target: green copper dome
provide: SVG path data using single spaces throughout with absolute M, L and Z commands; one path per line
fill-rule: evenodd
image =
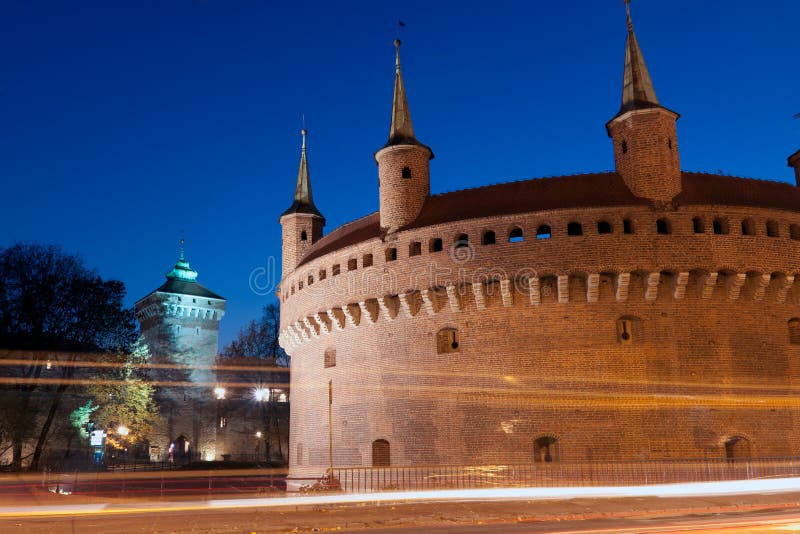
M 179 259 L 172 270 L 165 274 L 168 280 L 175 280 L 189 282 L 195 282 L 198 275 L 197 271 L 191 269 L 189 262 L 185 260 L 182 248 Z

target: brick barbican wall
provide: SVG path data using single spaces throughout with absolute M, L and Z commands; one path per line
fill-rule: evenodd
M 328 465 L 328 380 L 333 384 L 334 465 L 371 466 L 373 440 L 386 439 L 391 445 L 391 465 L 477 464 L 533 461 L 533 440 L 546 435 L 558 439 L 558 461 L 725 457 L 725 442 L 736 435 L 748 440 L 752 456 L 799 455 L 800 409 L 788 391 L 800 381 L 800 345 L 790 345 L 787 322 L 800 314 L 800 292 L 793 280 L 800 272 L 800 241 L 790 238 L 790 225 L 800 224 L 797 213 L 745 207 L 683 206 L 667 212 L 640 207 L 564 210 L 454 222 L 393 234 L 389 243 L 374 239 L 321 256 L 286 276 L 281 285 L 282 340 L 292 357 L 290 476 L 319 476 Z M 458 329 L 458 352 L 438 354 L 436 334 L 445 327 Z M 633 342 L 620 342 L 617 327 L 620 318 L 633 320 Z M 712 233 L 712 219 L 723 218 L 731 229 L 726 236 Z M 524 231 L 524 242 L 507 243 L 508 232 L 517 225 Z M 672 233 L 659 236 L 655 225 L 658 218 L 667 218 Z M 583 236 L 567 236 L 567 223 L 582 222 Z M 469 248 L 452 249 L 457 235 L 469 234 Z M 536 230 L 545 223 L 553 230 L 550 239 L 536 239 Z M 497 245 L 480 244 L 484 231 L 495 230 Z M 444 251 L 428 252 L 430 238 L 443 238 Z M 752 219 L 756 235 L 742 235 L 741 220 Z M 336 366 L 324 367 L 324 352 L 336 350 Z M 422 242 L 422 255 L 409 258 L 409 243 Z M 779 237 L 767 237 L 766 221 L 776 221 Z M 384 249 L 397 247 L 398 261 L 385 261 Z M 597 221 L 610 222 L 611 234 L 598 234 Z M 705 233 L 694 233 L 692 218 L 703 219 Z M 374 265 L 363 268 L 363 255 L 372 253 Z M 348 259 L 358 259 L 358 269 L 347 272 Z M 623 234 L 623 219 L 629 220 L 634 233 Z M 333 264 L 341 264 L 341 274 L 332 277 Z M 315 283 L 298 287 L 312 273 Z
M 681 191 L 681 175 L 676 126 L 677 115 L 662 108 L 629 111 L 608 123 L 609 134 L 613 139 L 615 163 L 617 171 L 631 190 L 637 196 L 662 201 L 669 201 Z

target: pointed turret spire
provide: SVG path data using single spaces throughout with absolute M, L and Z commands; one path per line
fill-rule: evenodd
M 314 204 L 310 181 L 306 151 L 306 141 L 307 131 L 304 127 L 301 131 L 302 139 L 301 156 L 297 179 L 294 201 L 292 204 L 282 215 L 297 213 L 304 213 L 323 217 Z
M 399 39 L 394 39 L 394 45 L 396 50 L 395 73 L 395 79 L 391 122 L 389 138 L 386 146 L 397 145 L 420 144 L 415 137 L 401 71 L 400 52 L 400 47 L 402 43 Z
M 634 31 L 630 10 L 630 0 L 625 0 L 627 21 L 627 27 L 626 54 L 623 81 L 622 101 L 620 113 L 635 109 L 639 109 L 660 106 L 646 65 Z

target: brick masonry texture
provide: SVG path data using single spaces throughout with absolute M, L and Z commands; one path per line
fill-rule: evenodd
M 675 121 L 677 115 L 663 108 L 630 111 L 608 122 L 608 132 L 613 139 L 615 161 L 617 170 L 631 190 L 637 196 L 663 201 L 669 201 L 681 191 L 681 174 Z
M 400 145 L 385 147 L 376 153 L 376 159 L 379 169 L 381 227 L 393 231 L 412 222 L 419 214 L 422 207 L 430 192 L 429 165 L 431 153 L 427 148 L 416 145 Z M 411 173 L 411 178 L 403 178 L 403 167 L 408 167 Z
M 789 344 L 788 321 L 799 315 L 800 289 L 793 284 L 800 271 L 800 242 L 791 238 L 790 225 L 800 223 L 797 213 L 747 207 L 691 206 L 664 211 L 640 206 L 543 212 L 464 221 L 400 232 L 354 245 L 316 259 L 286 278 L 281 292 L 283 340 L 292 357 L 291 476 L 317 476 L 328 464 L 327 383 L 333 381 L 334 464 L 372 466 L 372 441 L 385 438 L 391 445 L 391 465 L 510 463 L 534 461 L 534 440 L 545 435 L 558 439 L 558 461 L 725 457 L 725 442 L 736 435 L 749 441 L 751 456 L 798 455 L 798 405 L 789 394 L 797 388 L 800 345 Z M 436 333 L 443 328 L 456 328 L 459 336 L 458 352 L 437 354 Z M 631 344 L 619 342 L 616 322 L 630 316 L 640 325 Z M 293 281 L 326 269 L 328 277 L 290 295 Z M 724 220 L 731 231 L 725 235 L 713 234 L 713 219 Z M 324 351 L 336 349 L 336 367 L 324 368 Z M 508 234 L 515 227 L 523 229 L 524 241 L 509 244 Z M 582 236 L 566 235 L 569 222 L 582 223 Z M 742 220 L 752 220 L 756 235 L 741 235 Z M 657 219 L 668 219 L 670 235 L 657 234 Z M 443 238 L 442 252 L 428 252 L 431 238 Z M 497 244 L 481 245 L 486 230 L 495 231 Z M 468 248 L 453 248 L 461 233 L 470 236 Z M 409 257 L 410 243 L 421 242 L 422 255 Z M 396 246 L 399 259 L 388 262 L 383 251 Z M 550 225 L 551 237 L 537 240 L 536 230 Z M 778 237 L 767 236 L 767 221 L 777 222 Z M 598 221 L 609 222 L 612 234 L 598 234 Z M 705 233 L 695 233 L 693 218 L 702 218 Z M 372 253 L 374 265 L 362 268 L 363 255 Z M 356 271 L 346 271 L 347 259 L 358 259 Z M 341 275 L 330 276 L 332 264 L 342 264 Z M 538 303 L 534 303 L 531 287 L 538 278 Z M 503 280 L 508 280 L 510 299 L 501 289 Z M 447 288 L 457 297 L 455 312 Z M 634 233 L 624 234 L 624 219 Z

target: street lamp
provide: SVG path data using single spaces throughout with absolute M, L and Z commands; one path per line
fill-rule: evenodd
M 216 399 L 221 400 L 225 399 L 226 389 L 222 387 L 216 387 L 215 389 L 214 387 L 214 392 Z
M 261 402 L 265 401 L 269 401 L 270 397 L 270 389 L 263 387 L 258 387 L 253 389 L 253 396 L 256 401 Z
M 117 429 L 117 433 L 121 436 L 125 436 L 129 435 L 130 430 L 126 427 L 124 425 L 120 425 Z

